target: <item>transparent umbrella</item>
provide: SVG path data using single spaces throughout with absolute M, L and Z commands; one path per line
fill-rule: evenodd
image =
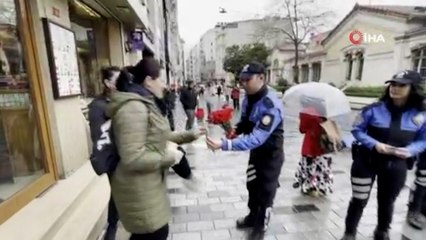
M 306 111 L 306 109 L 315 109 L 315 111 L 309 111 L 309 114 L 315 115 L 329 119 L 338 119 L 351 113 L 351 110 L 349 101 L 345 94 L 339 89 L 328 84 L 316 82 L 311 82 L 307 83 L 303 83 L 292 87 L 286 91 L 283 97 L 284 113 L 286 117 L 294 118 L 298 118 L 300 113 Z

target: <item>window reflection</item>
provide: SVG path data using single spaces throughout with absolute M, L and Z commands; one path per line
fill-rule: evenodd
M 16 4 L 14 0 L 2 0 L 0 3 L 0 202 L 4 201 L 42 175 L 44 171 L 40 145 L 32 100 L 30 96 L 28 76 L 26 71 L 24 57 L 16 15 Z

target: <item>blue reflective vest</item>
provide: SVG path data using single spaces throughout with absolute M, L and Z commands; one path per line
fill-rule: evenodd
M 224 139 L 222 141 L 222 150 L 229 151 L 240 151 L 251 150 L 262 147 L 269 150 L 279 149 L 282 153 L 283 145 L 283 107 L 282 100 L 279 99 L 274 91 L 268 88 L 267 94 L 260 99 L 253 105 L 248 117 L 246 116 L 248 108 L 248 102 L 247 95 L 244 99 L 242 105 L 241 121 L 248 121 L 248 123 L 242 123 L 248 125 L 252 125 L 244 133 L 237 138 L 232 140 Z
M 372 150 L 378 142 L 384 143 L 396 147 L 403 147 L 407 148 L 412 158 L 426 149 L 426 124 L 425 126 L 426 113 L 413 108 L 401 110 L 391 106 L 383 102 L 378 102 L 365 107 L 358 116 L 357 119 L 354 123 L 352 133 L 355 139 L 368 149 Z

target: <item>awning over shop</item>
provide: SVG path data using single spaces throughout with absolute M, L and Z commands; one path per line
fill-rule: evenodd
M 142 5 L 140 0 L 104 0 L 100 1 L 104 8 L 102 11 L 100 6 L 96 0 L 81 0 L 81 1 L 94 8 L 98 11 L 104 16 L 108 15 L 112 15 L 122 22 L 124 24 L 130 28 L 143 28 L 147 27 L 148 23 L 148 18 L 147 13 L 146 6 Z

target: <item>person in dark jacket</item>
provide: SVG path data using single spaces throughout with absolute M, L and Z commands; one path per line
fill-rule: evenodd
M 175 129 L 174 119 L 174 115 L 173 112 L 175 108 L 176 94 L 173 89 L 167 88 L 165 88 L 164 98 L 165 104 L 166 102 L 167 114 L 167 118 L 169 122 L 171 130 L 174 131 Z
M 426 227 L 426 150 L 417 156 L 416 177 L 414 184 L 414 188 L 411 190 L 409 200 L 409 207 L 407 215 L 407 223 L 416 229 L 421 230 Z M 423 101 L 423 111 L 426 111 L 426 101 Z
M 101 126 L 104 122 L 108 120 L 105 111 L 110 99 L 111 94 L 116 90 L 116 82 L 118 77 L 120 73 L 120 67 L 111 66 L 101 69 L 102 80 L 104 88 L 103 93 L 97 97 L 90 103 L 88 107 L 89 111 L 89 123 L 91 135 L 91 139 L 95 148 L 96 142 L 99 138 L 102 133 L 101 130 Z M 109 201 L 108 210 L 108 226 L 105 235 L 104 240 L 114 240 L 116 235 L 117 228 L 117 224 L 119 219 L 116 207 L 113 199 L 112 194 Z M 109 174 L 109 180 L 111 177 Z
M 426 224 L 426 164 L 426 151 L 420 154 L 417 160 L 417 166 L 415 184 L 415 188 L 411 191 L 410 196 L 409 207 L 407 215 L 407 220 L 408 224 L 416 229 L 421 230 L 425 228 Z
M 234 109 L 239 110 L 240 108 L 240 90 L 238 86 L 234 86 L 234 87 L 231 92 L 231 97 L 233 101 L 233 105 Z
M 413 158 L 426 149 L 426 115 L 421 105 L 425 98 L 420 84 L 422 79 L 419 73 L 409 70 L 405 70 L 394 75 L 391 80 L 385 81 L 388 85 L 383 97 L 379 101 L 364 108 L 353 125 L 352 133 L 356 141 L 352 147 L 352 155 L 353 161 L 351 169 L 352 196 L 347 212 L 345 224 L 345 234 L 342 240 L 356 240 L 357 228 L 365 207 L 367 205 L 374 182 L 377 179 L 378 224 L 374 232 L 374 240 L 390 240 L 389 231 L 394 210 L 394 204 L 405 183 L 407 175 L 407 169 L 411 168 Z
M 181 92 L 180 96 L 180 100 L 182 104 L 187 117 L 186 128 L 186 130 L 190 130 L 193 126 L 195 117 L 195 111 L 197 104 L 197 94 L 194 88 L 194 83 L 190 80 L 187 87 L 182 89 Z

